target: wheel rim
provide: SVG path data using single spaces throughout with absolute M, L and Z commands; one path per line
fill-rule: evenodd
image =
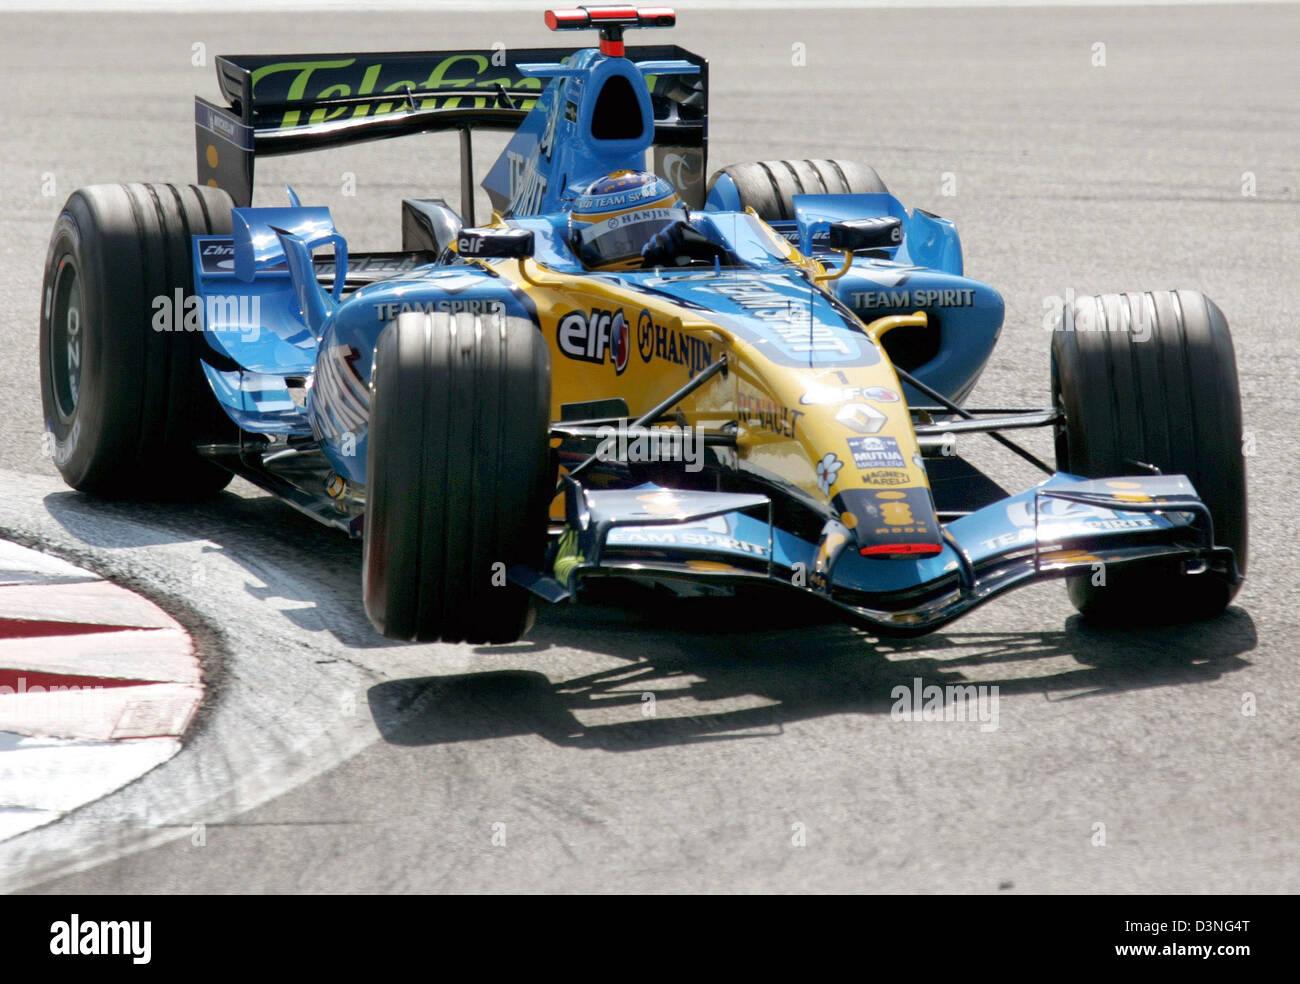
M 80 390 L 85 351 L 85 323 L 81 284 L 76 268 L 68 255 L 59 260 L 50 314 L 49 361 L 55 406 L 62 418 L 68 420 L 75 413 Z

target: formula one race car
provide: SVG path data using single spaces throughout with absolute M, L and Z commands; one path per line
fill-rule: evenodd
M 673 11 L 623 6 L 549 11 L 551 30 L 599 29 L 599 48 L 221 57 L 216 64 L 225 105 L 196 100 L 198 185 L 101 185 L 75 191 L 58 220 L 46 263 L 40 346 L 44 409 L 58 467 L 71 487 L 106 498 L 211 495 L 238 474 L 320 521 L 363 539 L 365 609 L 380 632 L 404 640 L 513 641 L 528 629 L 535 600 L 572 600 L 601 578 L 625 578 L 693 596 L 761 584 L 810 595 L 879 633 L 923 634 L 1017 584 L 1064 576 L 1075 605 L 1092 618 L 1183 620 L 1218 614 L 1234 597 L 1246 566 L 1247 528 L 1240 403 L 1233 348 L 1222 312 L 1198 292 L 1164 291 L 1092 297 L 1062 306 L 1051 340 L 1051 407 L 965 407 L 999 334 L 1005 308 L 995 289 L 966 277 L 953 223 L 895 200 L 871 167 L 832 160 L 763 161 L 706 173 L 707 62 L 676 46 L 624 46 L 625 30 L 673 25 Z M 351 255 L 323 206 L 251 207 L 255 158 L 445 129 L 461 135 L 460 212 L 441 200 L 402 200 L 402 251 Z M 954 452 L 956 441 L 984 433 L 1046 472 L 1043 483 L 1010 496 Z M 487 226 L 474 220 L 472 136 L 482 127 L 514 131 L 482 184 L 494 207 Z M 1032 426 L 1055 430 L 1055 469 L 1005 435 Z

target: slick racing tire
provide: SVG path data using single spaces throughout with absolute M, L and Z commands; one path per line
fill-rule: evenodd
M 409 313 L 386 326 L 377 344 L 371 376 L 372 399 L 367 462 L 367 496 L 363 550 L 363 591 L 368 617 L 383 635 L 409 641 L 508 643 L 519 639 L 531 625 L 533 609 L 530 593 L 507 580 L 504 573 L 516 563 L 540 567 L 546 544 L 547 512 L 555 481 L 549 445 L 550 397 L 549 353 L 543 337 L 529 320 L 493 315 Z
M 1151 473 L 1137 462 L 1156 466 L 1164 474 L 1186 474 L 1211 513 L 1216 545 L 1232 547 L 1240 573 L 1245 574 L 1248 542 L 1246 480 L 1242 450 L 1242 416 L 1234 349 L 1225 317 L 1213 302 L 1193 291 L 1161 291 L 1082 298 L 1075 303 L 1072 324 L 1057 325 L 1051 346 L 1053 399 L 1065 418 L 1056 428 L 1057 469 L 1089 478 Z M 1142 562 L 1118 566 L 1098 585 L 1091 574 L 1071 577 L 1066 581 L 1070 598 L 1084 616 L 1099 623 L 1192 622 L 1220 614 L 1231 601 L 1239 587 L 1215 572 L 1184 573 L 1179 562 Z
M 887 193 L 888 189 L 872 167 L 854 162 L 827 160 L 781 160 L 733 164 L 715 173 L 710 180 L 708 189 L 711 194 L 716 185 L 725 178 L 730 180 L 739 198 L 738 211 L 751 206 L 763 221 L 788 221 L 796 219 L 792 199 L 795 194 L 854 194 Z
M 73 192 L 56 222 L 46 260 L 40 320 L 39 359 L 47 448 L 65 481 L 74 489 L 108 498 L 190 498 L 213 494 L 228 485 L 232 474 L 197 456 L 195 443 L 228 438 L 235 429 L 220 409 L 200 368 L 200 356 L 209 350 L 201 331 L 155 330 L 159 302 L 174 306 L 177 291 L 185 299 L 194 294 L 191 236 L 230 233 L 232 200 L 217 188 L 160 184 L 93 185 Z M 173 327 L 185 327 L 173 310 Z

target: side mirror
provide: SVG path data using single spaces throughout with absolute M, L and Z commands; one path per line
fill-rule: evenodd
M 902 220 L 895 216 L 885 216 L 830 223 L 828 245 L 831 249 L 850 251 L 895 247 L 902 243 Z
M 456 252 L 464 259 L 486 259 L 509 258 L 524 259 L 532 256 L 534 251 L 534 233 L 530 230 L 515 228 L 465 228 L 460 231 L 456 238 Z

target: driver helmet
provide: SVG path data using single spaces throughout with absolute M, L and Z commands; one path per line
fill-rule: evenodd
M 655 234 L 675 222 L 686 219 L 686 212 L 674 187 L 662 177 L 644 171 L 620 170 L 595 180 L 573 199 L 570 207 L 571 245 L 588 270 L 626 269 L 641 264 L 641 250 Z

